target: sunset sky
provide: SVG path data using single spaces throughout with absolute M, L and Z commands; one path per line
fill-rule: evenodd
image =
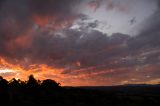
M 9 80 L 9 79 L 13 78 L 25 80 L 28 78 L 28 75 L 33 74 L 36 78 L 41 80 L 46 79 L 52 79 L 58 81 L 64 86 L 102 86 L 128 84 L 155 84 L 160 83 L 160 0 L 0 0 L 0 75 Z

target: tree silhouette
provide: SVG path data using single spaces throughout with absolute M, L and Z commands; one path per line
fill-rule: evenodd
M 8 81 L 4 79 L 2 79 L 4 78 L 0 76 L 0 99 L 3 103 L 4 100 L 7 100 L 9 95 L 8 94 Z
M 16 80 L 14 77 L 13 79 L 9 81 L 9 86 L 12 88 L 19 88 L 21 85 L 20 86 L 21 82 L 20 80 Z
M 50 79 L 46 79 L 45 81 L 44 79 L 41 85 L 42 88 L 45 89 L 56 89 L 60 88 L 60 83 L 55 82 L 55 81 Z
M 8 81 L 6 79 L 2 79 L 4 78 L 0 76 L 0 89 L 3 90 L 7 90 L 8 88 Z
M 33 75 L 30 75 L 26 85 L 28 89 L 30 89 L 34 90 L 38 88 L 39 87 L 39 83 L 38 82 L 34 77 Z

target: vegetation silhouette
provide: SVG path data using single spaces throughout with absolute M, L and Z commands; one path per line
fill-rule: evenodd
M 2 77 L 0 77 L 0 106 L 12 105 L 21 106 L 33 106 L 37 105 L 54 106 L 140 106 L 144 105 L 148 106 L 152 106 L 152 105 L 156 106 L 160 105 L 160 85 L 127 85 L 121 86 L 99 87 L 61 87 L 60 84 L 55 81 L 50 79 L 42 80 L 36 80 L 33 75 L 30 75 L 27 81 L 21 81 L 19 78 L 18 80 L 14 78 L 9 81 L 8 81 Z

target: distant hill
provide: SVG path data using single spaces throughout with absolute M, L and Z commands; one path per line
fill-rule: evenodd
M 76 88 L 80 88 L 87 89 L 102 90 L 111 90 L 116 89 L 114 90 L 118 89 L 116 90 L 121 89 L 129 89 L 133 90 L 137 88 L 138 89 L 145 89 L 143 88 L 147 89 L 151 88 L 152 89 L 159 89 L 160 88 L 160 84 L 155 85 L 141 84 L 128 84 L 126 85 L 109 86 L 80 86 Z

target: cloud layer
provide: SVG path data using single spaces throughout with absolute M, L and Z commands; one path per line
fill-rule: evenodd
M 132 36 L 116 32 L 110 36 L 105 33 L 93 29 L 98 26 L 98 21 L 94 21 L 94 23 L 86 23 L 85 28 L 83 24 L 76 28 L 72 28 L 74 21 L 78 19 L 82 21 L 87 20 L 87 15 L 83 14 L 78 11 L 82 2 L 81 0 L 45 0 L 45 2 L 42 0 L 5 0 L 0 2 L 0 66 L 1 70 L 8 69 L 12 69 L 13 71 L 4 73 L 0 73 L 0 75 L 10 78 L 15 76 L 19 78 L 23 78 L 30 74 L 35 74 L 39 78 L 52 78 L 61 82 L 65 85 L 109 85 L 131 83 L 146 83 L 159 78 L 160 72 L 159 73 L 160 51 L 160 30 L 158 29 L 160 25 L 160 20 L 159 7 L 157 10 L 150 18 L 145 21 L 144 26 L 145 26 L 139 34 L 135 36 Z M 91 8 L 97 9 L 100 1 L 90 1 Z M 111 3 L 110 0 L 107 2 Z

